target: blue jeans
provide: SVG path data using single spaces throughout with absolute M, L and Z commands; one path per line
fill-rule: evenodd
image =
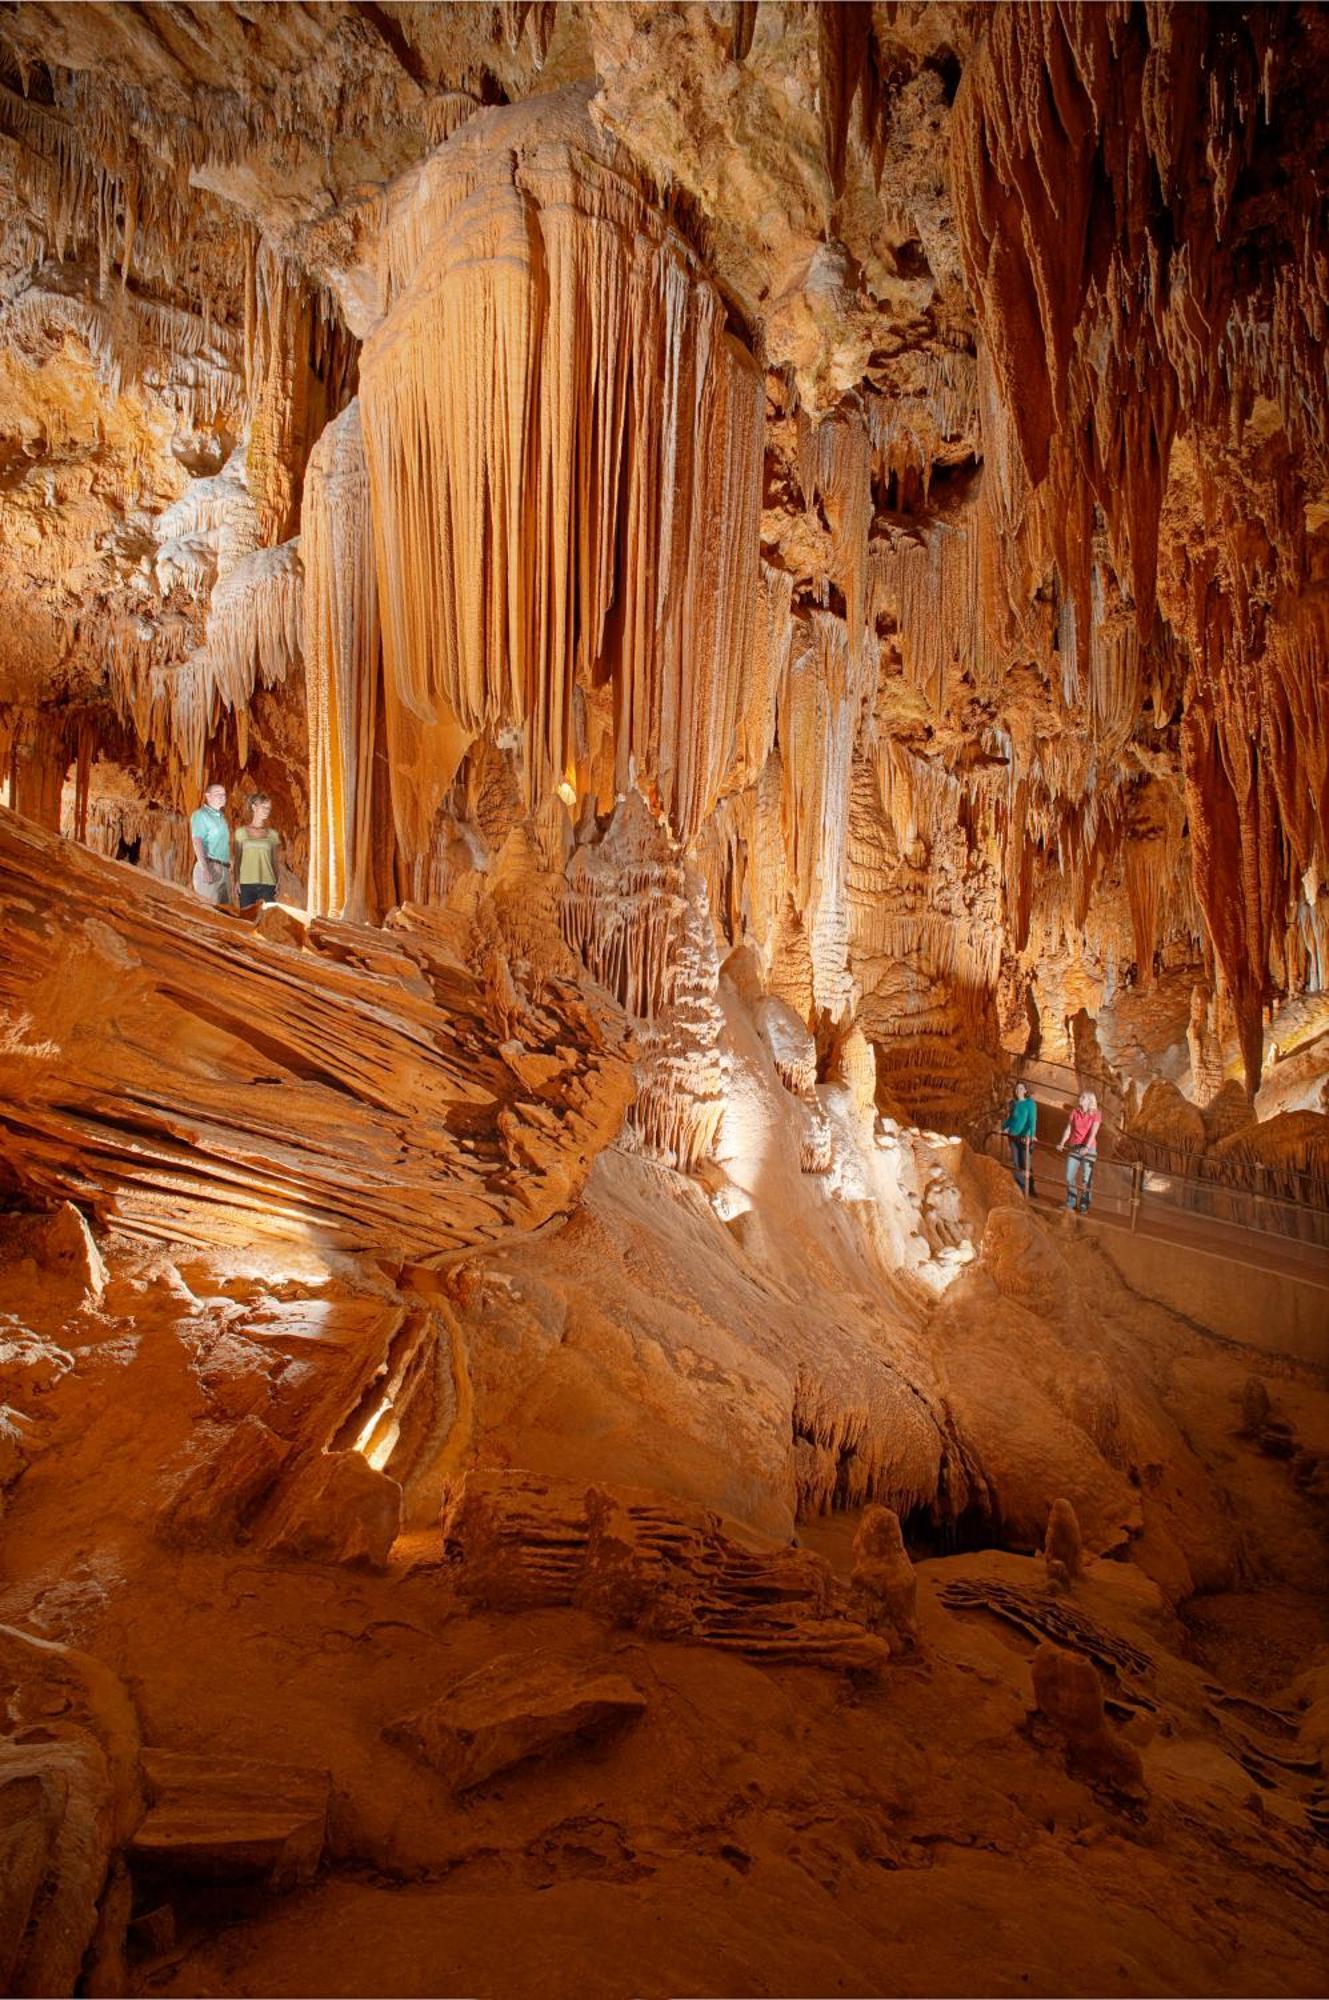
M 1024 1192 L 1033 1193 L 1032 1137 L 1007 1134 L 1011 1152 L 1013 1177 Z
M 1077 1208 L 1077 1182 L 1079 1189 L 1078 1207 L 1081 1213 L 1088 1210 L 1090 1199 L 1090 1191 L 1094 1168 L 1096 1163 L 1094 1155 L 1073 1150 L 1068 1154 L 1066 1174 L 1067 1184 L 1067 1206 Z

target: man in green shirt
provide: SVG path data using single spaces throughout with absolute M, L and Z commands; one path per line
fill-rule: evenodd
M 214 783 L 206 789 L 202 805 L 193 812 L 190 819 L 190 833 L 196 859 L 192 881 L 195 893 L 204 901 L 216 907 L 233 901 L 232 882 L 232 840 L 230 827 L 225 815 L 227 794 L 224 786 Z

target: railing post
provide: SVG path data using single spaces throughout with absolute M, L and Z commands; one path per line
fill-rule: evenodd
M 1130 1202 L 1130 1232 L 1136 1234 L 1139 1213 L 1141 1205 L 1143 1176 L 1143 1164 L 1137 1160 L 1132 1162 Z

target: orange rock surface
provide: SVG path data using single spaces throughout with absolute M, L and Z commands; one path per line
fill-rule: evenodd
M 1323 1984 L 1329 1456 L 1329 321 L 1329 28 L 1315 5 L 586 0 L 254 6 L 21 0 L 0 12 L 0 1986 L 15 1993 L 952 1994 L 1311 1994 Z M 262 793 L 280 838 L 275 903 L 242 913 L 195 896 L 189 815 L 213 783 L 235 827 Z M 1066 1110 L 1088 1088 L 1104 1114 L 1090 1211 L 1064 1211 Z M 1022 1064 L 1039 1141 L 1020 1187 L 998 1132 Z

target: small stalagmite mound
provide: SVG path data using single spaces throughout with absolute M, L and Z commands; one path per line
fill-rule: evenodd
M 1069 1590 L 1082 1573 L 1082 1546 L 1079 1522 L 1070 1501 L 1058 1497 L 1050 1511 L 1043 1546 L 1043 1557 L 1049 1588 L 1053 1590 Z
M 1052 1726 L 1064 1745 L 1068 1768 L 1089 1783 L 1127 1799 L 1141 1799 L 1145 1792 L 1142 1761 L 1138 1750 L 1111 1727 L 1106 1717 L 1099 1675 L 1092 1662 L 1044 1640 L 1034 1655 L 1031 1672 L 1037 1708 Z
M 856 1604 L 869 1628 L 882 1631 L 902 1650 L 913 1648 L 917 1639 L 916 1606 L 919 1581 L 905 1547 L 899 1517 L 890 1507 L 872 1506 L 865 1509 L 854 1539 L 853 1591 Z

